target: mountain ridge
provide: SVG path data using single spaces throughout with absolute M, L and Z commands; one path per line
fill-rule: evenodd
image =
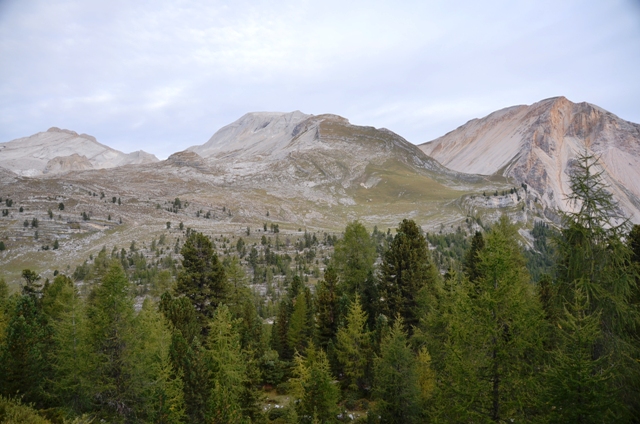
M 420 145 L 421 150 L 446 166 L 456 170 L 465 170 L 483 175 L 500 175 L 514 179 L 519 184 L 523 183 L 535 190 L 544 204 L 551 209 L 572 210 L 567 198 L 569 193 L 569 179 L 576 157 L 581 153 L 594 154 L 599 160 L 598 169 L 604 171 L 604 178 L 623 210 L 636 222 L 640 222 L 640 125 L 620 119 L 615 115 L 597 106 L 585 102 L 574 103 L 561 96 L 542 100 L 529 106 L 525 105 L 514 106 L 496 111 L 482 118 L 471 120 L 456 129 L 434 140 Z
M 103 169 L 126 165 L 151 163 L 159 161 L 154 155 L 143 151 L 138 151 L 127 154 L 98 142 L 95 137 L 85 134 L 79 134 L 75 131 L 51 127 L 46 131 L 0 144 L 0 166 L 22 176 L 38 176 L 56 174 L 85 169 Z

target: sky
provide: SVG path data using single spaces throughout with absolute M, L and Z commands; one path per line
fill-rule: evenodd
M 343 116 L 354 124 L 388 128 L 415 144 L 432 140 L 471 120 L 512 105 L 529 104 L 560 94 L 572 101 L 593 103 L 627 120 L 640 124 L 640 0 L 421 1 L 199 0 L 0 0 L 0 143 L 28 136 L 55 126 L 95 136 L 99 142 L 127 153 L 141 149 L 163 158 L 188 147 L 205 143 L 218 129 L 253 111 L 331 113 Z

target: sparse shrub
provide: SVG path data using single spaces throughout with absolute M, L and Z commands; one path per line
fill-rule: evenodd
M 64 203 L 60 202 L 58 205 L 58 209 L 61 211 L 64 210 L 65 206 L 64 208 Z
M 34 217 L 31 222 L 31 227 L 33 228 L 37 228 L 39 225 L 38 219 Z
M 22 206 L 19 208 L 19 212 L 21 212 L 21 214 L 24 210 L 24 209 Z
M 166 223 L 166 228 L 169 229 L 171 228 L 171 223 L 172 222 L 168 221 Z
M 6 206 L 8 207 L 12 207 L 13 201 L 12 199 L 7 198 L 5 201 Z
M 6 250 L 6 246 L 4 242 L 2 241 L 0 241 L 0 251 L 2 251 Z
M 59 248 L 59 244 L 58 240 L 55 240 L 53 244 L 53 250 L 57 250 Z
M 48 211 L 48 215 L 50 219 L 53 219 L 53 213 L 51 209 L 49 207 Z

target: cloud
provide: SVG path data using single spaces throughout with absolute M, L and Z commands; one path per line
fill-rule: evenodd
M 198 1 L 180 0 L 88 2 L 77 0 L 51 2 L 6 0 L 0 5 L 0 141 L 26 136 L 55 125 L 94 135 L 99 141 L 124 151 L 143 149 L 164 157 L 187 146 L 204 143 L 213 132 L 249 111 L 266 110 L 341 114 L 355 123 L 389 128 L 415 143 L 431 140 L 471 119 L 514 104 L 531 103 L 550 96 L 563 95 L 575 101 L 591 101 L 629 120 L 640 121 L 640 82 L 636 76 L 640 63 L 640 14 L 633 2 L 618 0 L 607 2 L 566 1 L 511 2 L 507 1 L 473 2 L 375 1 Z

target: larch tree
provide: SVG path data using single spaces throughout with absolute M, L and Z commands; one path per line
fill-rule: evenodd
M 640 415 L 640 346 L 635 336 L 640 325 L 640 311 L 633 304 L 634 293 L 638 290 L 638 269 L 632 264 L 633 251 L 625 240 L 629 232 L 629 222 L 622 215 L 603 179 L 603 173 L 595 158 L 585 152 L 577 158 L 570 179 L 571 194 L 568 199 L 573 210 L 563 213 L 563 227 L 556 241 L 559 258 L 557 263 L 558 295 L 563 303 L 573 306 L 577 292 L 586 297 L 586 315 L 599 314 L 600 338 L 594 339 L 593 360 L 607 359 L 599 362 L 603 371 L 613 366 L 615 378 L 610 380 L 610 384 L 624 400 L 625 410 L 629 417 Z
M 291 394 L 298 422 L 306 424 L 319 423 L 328 424 L 337 422 L 339 391 L 338 387 L 334 384 L 330 369 L 329 362 L 323 350 L 317 349 L 312 343 L 306 351 L 306 357 L 296 353 L 294 360 L 293 377 L 290 381 L 292 387 Z
M 210 325 L 210 329 L 207 342 L 212 390 L 209 406 L 211 411 L 212 422 L 222 424 L 243 422 L 241 403 L 241 397 L 244 385 L 247 379 L 245 359 L 241 350 L 240 339 L 234 321 L 228 308 L 224 304 L 215 313 Z
M 357 294 L 349 309 L 346 319 L 346 325 L 338 330 L 336 339 L 335 352 L 337 359 L 340 364 L 343 375 L 343 387 L 353 396 L 364 394 L 364 390 L 371 385 L 371 381 L 367 381 L 368 374 L 368 366 L 372 357 L 371 334 L 366 328 L 367 318 L 366 313 L 363 311 Z
M 132 331 L 134 320 L 133 298 L 130 292 L 129 282 L 123 270 L 118 262 L 114 261 L 98 286 L 91 293 L 87 312 L 88 340 L 91 351 L 94 356 L 93 385 L 93 397 L 101 414 L 106 418 L 120 420 L 127 420 L 133 416 L 135 398 L 132 392 L 132 382 L 131 355 L 135 339 Z
M 401 317 L 397 317 L 389 333 L 382 341 L 379 355 L 375 360 L 375 382 L 373 395 L 376 400 L 376 406 L 372 413 L 380 417 L 381 424 L 392 423 L 418 423 L 423 422 L 421 406 L 421 389 L 416 359 L 409 345 L 408 340 Z
M 538 376 L 542 363 L 542 337 L 539 332 L 543 325 L 542 311 L 529 279 L 529 275 L 516 238 L 516 231 L 504 215 L 485 238 L 485 246 L 478 255 L 478 269 L 481 276 L 477 282 L 455 288 L 448 315 L 449 325 L 444 346 L 445 351 L 444 362 L 439 379 L 439 401 L 434 415 L 444 421 L 500 421 L 529 419 L 536 406 L 536 400 L 540 390 Z

